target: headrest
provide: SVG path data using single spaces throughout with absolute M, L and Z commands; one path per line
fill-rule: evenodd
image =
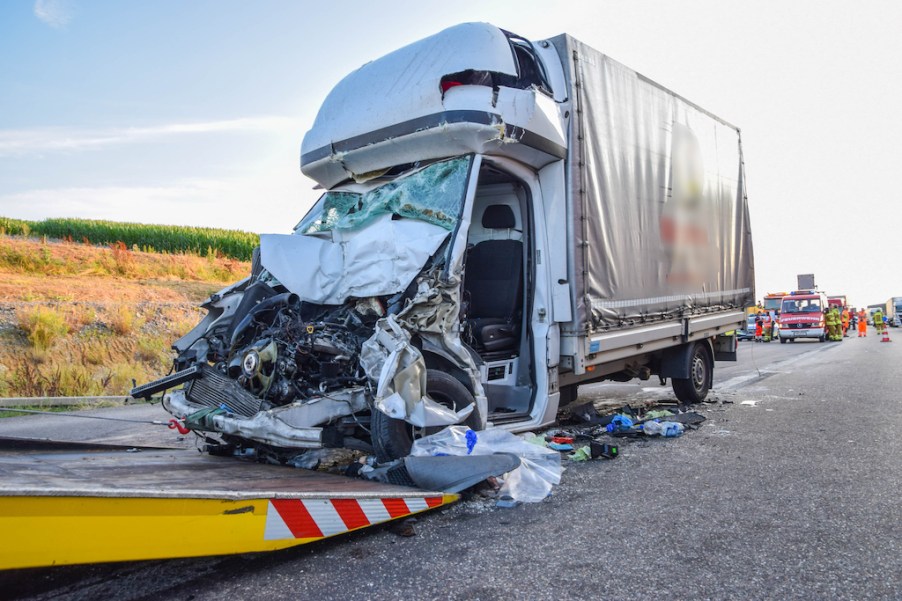
M 489 205 L 485 210 L 482 217 L 482 226 L 487 229 L 513 229 L 516 224 L 514 214 L 510 206 L 503 204 L 496 204 L 494 205 Z

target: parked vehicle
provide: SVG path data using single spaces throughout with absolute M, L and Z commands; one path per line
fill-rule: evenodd
M 784 298 L 781 307 L 779 335 L 781 343 L 804 338 L 813 338 L 823 342 L 827 340 L 827 332 L 824 312 L 828 306 L 827 297 L 822 293 L 812 290 L 794 291 Z
M 831 307 L 835 306 L 842 313 L 843 308 L 847 306 L 847 299 L 845 295 L 832 295 L 828 297 L 828 305 Z
M 896 327 L 902 326 L 902 296 L 898 297 L 892 297 L 886 301 L 885 314 L 888 318 L 888 322 L 891 326 Z
M 567 35 L 534 43 L 488 24 L 455 26 L 362 66 L 339 82 L 326 99 L 302 144 L 301 169 L 326 191 L 290 235 L 264 235 L 251 277 L 213 296 L 204 304 L 209 316 L 175 345 L 179 354 L 173 379 L 138 392 L 145 395 L 181 380 L 188 385 L 165 396 L 164 406 L 192 429 L 219 436 L 230 447 L 254 447 L 283 462 L 307 448 L 373 445 L 380 460 L 407 455 L 413 438 L 453 423 L 527 431 L 554 423 L 559 406 L 575 399 L 578 385 L 603 380 L 669 378 L 679 400 L 701 402 L 711 385 L 715 360 L 736 360 L 736 330 L 746 322 L 744 307 L 754 302 L 753 260 L 739 129 Z
M 753 340 L 755 337 L 756 324 L 757 314 L 753 315 L 748 315 L 744 326 L 736 332 L 739 340 Z
M 789 293 L 785 292 L 779 292 L 775 293 L 769 293 L 763 297 L 763 308 L 765 312 L 772 312 L 779 317 L 780 309 L 781 311 L 782 299 Z

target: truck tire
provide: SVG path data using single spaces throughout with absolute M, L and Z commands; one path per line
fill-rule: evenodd
M 780 342 L 781 344 L 786 343 L 787 340 L 785 339 L 786 338 L 780 337 Z
M 442 427 L 417 428 L 402 420 L 392 418 L 374 408 L 371 419 L 371 435 L 377 461 L 383 463 L 406 457 L 410 452 L 414 439 L 438 432 Z M 456 411 L 470 405 L 475 405 L 475 398 L 460 381 L 447 373 L 429 369 L 427 373 L 427 393 L 433 400 Z M 481 417 L 476 406 L 473 411 L 462 424 L 474 429 L 481 428 Z
M 682 403 L 691 404 L 702 402 L 706 397 L 709 390 L 713 375 L 713 363 L 710 355 L 702 344 L 696 343 L 691 353 L 689 367 L 690 378 L 672 378 L 672 387 L 676 396 Z

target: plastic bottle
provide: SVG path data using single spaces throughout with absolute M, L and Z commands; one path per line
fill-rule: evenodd
M 660 435 L 664 437 L 676 437 L 681 436 L 684 430 L 683 425 L 677 422 L 668 422 L 648 421 L 643 424 L 643 431 L 648 436 Z
M 662 422 L 661 425 L 663 428 L 661 435 L 665 437 L 678 437 L 682 435 L 684 428 L 682 424 L 677 422 Z
M 650 436 L 661 435 L 664 430 L 664 426 L 660 422 L 652 420 L 646 422 L 642 425 L 645 435 Z

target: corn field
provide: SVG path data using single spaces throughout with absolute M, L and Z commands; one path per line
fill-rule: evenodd
M 171 226 L 66 218 L 53 218 L 40 221 L 28 221 L 0 217 L 0 234 L 15 235 L 45 236 L 49 238 L 100 245 L 110 245 L 120 242 L 129 248 L 136 247 L 141 250 L 174 253 L 192 253 L 200 255 L 216 254 L 244 261 L 250 260 L 253 250 L 259 243 L 259 236 L 253 233 L 235 230 L 181 226 Z

